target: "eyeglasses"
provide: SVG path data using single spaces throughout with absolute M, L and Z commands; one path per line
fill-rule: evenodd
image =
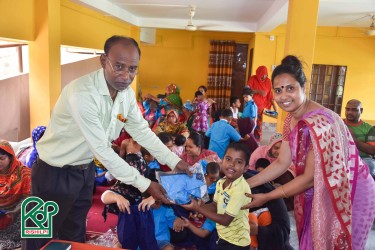
M 358 108 L 348 108 L 346 106 L 345 110 L 347 111 L 358 112 L 361 110 Z
M 108 60 L 109 64 L 112 69 L 116 74 L 120 74 L 126 72 L 127 72 L 131 75 L 135 75 L 137 74 L 138 66 L 126 66 L 125 64 L 117 63 L 113 66 L 113 65 L 110 60 L 108 56 L 106 55 L 105 55 Z

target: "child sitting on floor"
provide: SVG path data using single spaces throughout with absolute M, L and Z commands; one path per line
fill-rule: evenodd
M 159 249 L 155 237 L 153 216 L 151 210 L 142 211 L 139 209 L 139 205 L 142 201 L 142 193 L 136 188 L 130 185 L 117 181 L 111 189 L 104 192 L 101 197 L 103 203 L 106 204 L 103 215 L 106 219 L 106 212 L 118 213 L 117 233 L 119 241 L 123 248 L 134 249 L 140 248 L 141 249 Z M 121 145 L 121 153 L 125 161 L 147 178 L 154 180 L 154 174 L 149 170 L 147 165 L 141 154 L 141 146 L 131 138 L 125 140 Z

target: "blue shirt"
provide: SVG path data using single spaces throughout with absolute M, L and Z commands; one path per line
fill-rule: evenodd
M 208 218 L 206 218 L 206 219 L 201 228 L 201 229 L 209 231 L 211 233 L 216 227 L 216 223 Z
M 246 118 L 249 117 L 254 120 L 257 115 L 258 110 L 257 106 L 253 100 L 249 101 L 245 104 L 245 107 L 242 114 L 242 118 Z
M 208 130 L 205 135 L 208 137 L 210 137 L 209 150 L 216 152 L 221 159 L 223 158 L 225 151 L 231 140 L 237 142 L 241 139 L 240 135 L 226 120 L 222 119 L 222 120 L 215 122 Z
M 166 241 L 170 242 L 170 233 L 169 228 L 173 228 L 173 224 L 176 217 L 172 208 L 167 206 L 162 205 L 157 209 L 153 209 L 153 213 L 155 228 L 155 237 L 157 241 Z

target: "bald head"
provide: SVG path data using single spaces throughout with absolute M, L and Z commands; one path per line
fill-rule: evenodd
M 354 123 L 358 123 L 360 121 L 360 117 L 363 111 L 362 104 L 359 100 L 353 99 L 347 102 L 345 109 L 345 113 L 346 119 L 350 122 Z

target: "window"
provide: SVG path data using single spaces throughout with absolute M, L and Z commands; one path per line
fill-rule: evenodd
M 318 64 L 314 64 L 312 71 L 311 83 L 309 96 L 311 100 L 315 101 L 323 106 L 332 110 L 340 115 L 341 113 L 343 92 L 344 90 L 345 79 L 347 67 L 345 66 L 324 65 Z
M 4 41 L 0 41 L 0 79 L 3 79 L 29 72 L 28 63 L 28 47 L 26 44 Z

